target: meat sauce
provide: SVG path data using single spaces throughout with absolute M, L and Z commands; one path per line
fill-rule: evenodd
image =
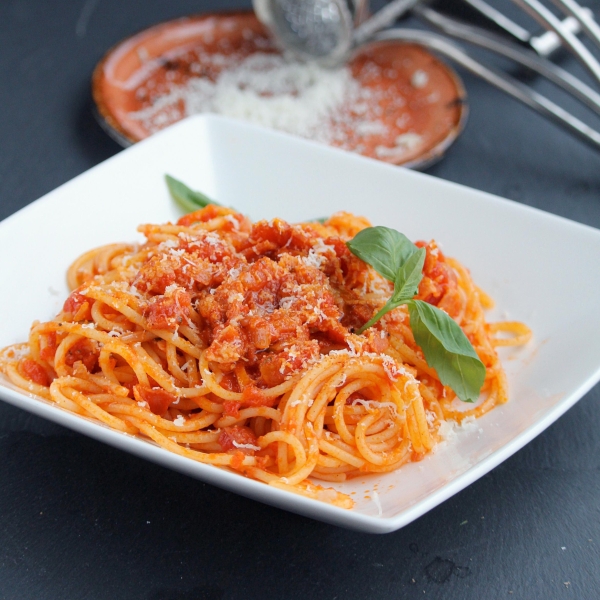
M 225 415 L 237 416 L 243 407 L 273 406 L 275 399 L 266 395 L 263 390 L 281 383 L 313 361 L 333 350 L 353 348 L 349 340 L 352 333 L 370 319 L 392 293 L 393 285 L 373 273 L 368 266 L 350 252 L 345 242 L 369 224 L 364 219 L 345 213 L 337 213 L 324 226 L 318 223 L 290 224 L 278 219 L 251 224 L 245 217 L 228 209 L 212 205 L 181 218 L 176 225 L 191 228 L 178 234 L 177 240 L 148 245 L 148 252 L 132 283 L 140 293 L 140 309 L 149 329 L 175 332 L 185 324 L 195 331 L 207 349 L 206 358 L 222 375 L 221 386 L 242 393 L 241 401 L 226 401 L 223 406 Z M 456 315 L 459 306 L 456 276 L 435 243 L 418 242 L 417 246 L 426 248 L 424 272 L 417 297 Z M 164 415 L 177 397 L 159 388 L 140 386 L 134 376 L 128 383 L 131 397 L 148 406 L 155 414 Z M 86 338 L 71 346 L 66 355 L 66 365 L 98 372 L 98 346 Z M 89 318 L 91 302 L 80 287 L 65 302 L 63 313 L 73 320 Z M 225 451 L 239 451 L 237 446 L 255 445 L 246 428 L 226 428 L 218 440 Z M 363 350 L 380 353 L 386 350 L 388 342 L 380 323 L 365 332 Z M 30 359 L 22 361 L 22 375 L 42 385 L 49 385 L 47 369 Z M 59 341 L 53 333 L 42 340 L 40 354 L 42 360 L 51 361 Z M 220 219 L 219 232 L 192 227 L 197 223 L 209 223 Z M 153 235 L 153 225 L 139 228 L 148 236 Z

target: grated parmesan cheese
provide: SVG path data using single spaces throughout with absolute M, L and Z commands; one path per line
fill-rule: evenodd
M 425 412 L 426 420 L 429 426 L 433 425 L 436 419 L 436 415 L 433 411 L 425 410 Z
M 298 298 L 291 296 L 287 296 L 289 297 L 282 297 L 279 301 L 279 307 L 285 310 L 289 310 L 297 299 Z
M 322 238 L 317 238 L 313 245 L 312 250 L 318 254 L 324 255 L 330 252 L 336 253 L 334 246 L 326 244 Z
M 184 288 L 180 287 L 178 284 L 174 283 L 169 285 L 165 288 L 164 295 L 167 296 L 172 296 L 176 291 L 180 290 L 185 291 Z
M 6 355 L 9 359 L 19 360 L 30 355 L 30 349 L 26 346 L 20 346 L 18 347 L 14 347 L 9 349 Z
M 395 381 L 400 375 L 407 375 L 407 371 L 402 366 L 398 367 L 394 359 L 387 355 L 381 353 L 382 365 L 388 377 L 391 381 Z
M 429 81 L 429 75 L 423 69 L 417 69 L 413 74 L 411 78 L 411 83 L 414 88 L 420 89 L 425 87 Z
M 216 68 L 220 71 L 213 82 L 208 77 L 193 76 L 184 84 L 167 84 L 166 92 L 155 98 L 151 106 L 128 115 L 141 122 L 145 129 L 153 133 L 182 118 L 201 113 L 214 113 L 243 120 L 328 144 L 334 144 L 359 151 L 355 141 L 352 147 L 348 146 L 348 130 L 354 130 L 359 138 L 388 134 L 388 126 L 382 121 L 379 103 L 381 92 L 374 88 L 359 85 L 347 66 L 333 69 L 324 68 L 315 63 L 291 61 L 281 55 L 263 52 L 258 52 L 246 57 L 213 53 L 200 53 L 199 63 Z M 406 102 L 396 89 L 391 101 L 399 106 Z M 379 73 L 380 68 L 373 64 L 369 67 Z M 147 91 L 140 88 L 140 95 Z
M 230 294 L 228 298 L 228 302 L 231 303 L 238 301 L 239 302 L 243 302 L 244 300 L 244 296 L 242 293 L 238 292 L 233 292 L 235 293 Z
M 248 449 L 256 451 L 258 451 L 262 449 L 260 447 L 249 443 L 245 444 L 239 443 L 234 440 L 232 442 L 234 446 L 235 447 L 239 449 Z
M 157 249 L 162 252 L 163 251 L 170 249 L 178 248 L 179 246 L 179 242 L 175 240 L 170 239 L 166 239 L 168 240 L 165 240 L 159 244 Z
M 378 516 L 381 517 L 383 513 L 382 508 L 381 502 L 380 501 L 378 492 L 374 490 L 372 493 L 372 499 L 376 506 L 378 511 Z
M 438 431 L 439 436 L 446 442 L 451 442 L 455 441 L 458 435 L 463 432 L 472 431 L 478 428 L 475 417 L 470 416 L 463 419 L 460 424 L 453 420 L 446 420 L 441 422 Z
M 396 137 L 395 144 L 393 147 L 389 147 L 382 145 L 378 145 L 375 149 L 376 156 L 379 158 L 396 160 L 400 160 L 406 154 L 417 149 L 423 143 L 423 138 L 419 134 L 412 132 L 407 132 Z
M 318 253 L 313 249 L 311 248 L 307 256 L 302 258 L 302 260 L 306 266 L 313 267 L 319 269 L 323 263 L 326 259 L 325 257 Z
M 397 407 L 395 403 L 391 402 L 382 402 L 371 400 L 360 399 L 356 399 L 352 402 L 352 406 L 356 406 L 361 405 L 368 409 L 371 408 L 389 408 L 392 412 L 395 417 L 397 416 Z
M 231 214 L 229 214 L 224 217 L 226 221 L 230 222 L 235 230 L 238 231 L 240 228 L 240 224 L 238 220 Z
M 213 231 L 209 231 L 204 237 L 204 241 L 213 246 L 219 246 L 223 245 L 223 241 L 219 235 L 215 232 Z

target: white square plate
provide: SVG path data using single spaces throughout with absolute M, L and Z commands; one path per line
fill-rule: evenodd
M 12 404 L 134 454 L 256 500 L 331 523 L 363 531 L 382 533 L 399 529 L 488 472 L 549 426 L 600 379 L 600 231 L 477 191 L 427 176 L 246 124 L 212 116 L 192 117 L 122 152 L 52 192 L 0 223 L 0 314 L 5 315 L 0 332 L 0 347 L 25 340 L 33 319 L 46 320 L 59 311 L 67 294 L 65 275 L 68 265 L 83 251 L 105 243 L 140 239 L 135 229 L 139 223 L 173 220 L 180 216 L 168 194 L 163 177 L 166 172 L 255 219 L 278 216 L 295 222 L 346 210 L 369 217 L 373 223 L 394 227 L 413 239 L 437 239 L 445 253 L 468 265 L 476 283 L 494 297 L 498 306 L 489 319 L 507 318 L 524 321 L 533 329 L 534 339 L 525 348 L 508 350 L 501 355 L 509 377 L 511 402 L 492 411 L 420 463 L 409 464 L 394 473 L 354 480 L 334 487 L 351 494 L 357 505 L 350 511 L 279 490 L 241 476 L 175 455 L 144 440 L 117 432 L 14 390 L 5 380 L 0 380 L 0 396 Z

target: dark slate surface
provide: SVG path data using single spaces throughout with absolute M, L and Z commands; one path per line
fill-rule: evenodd
M 524 449 L 476 483 L 399 532 L 382 536 L 353 533 L 264 506 L 137 459 L 0 403 L 0 598 L 70 599 L 223 600 L 242 598 L 322 598 L 333 599 L 396 598 L 472 599 L 563 598 L 592 599 L 600 597 L 600 389 L 598 385 L 569 412 Z M 92 120 L 88 77 L 103 52 L 126 35 L 165 19 L 210 9 L 249 6 L 243 1 L 163 0 L 1 0 L 0 5 L 0 219 L 120 150 Z M 471 99 L 471 116 L 465 132 L 443 161 L 428 170 L 433 175 L 507 197 L 600 228 L 600 154 L 575 141 L 527 109 L 471 77 L 464 77 Z M 498 0 L 495 5 L 517 14 L 507 0 Z M 565 355 L 566 365 L 578 354 L 572 349 Z

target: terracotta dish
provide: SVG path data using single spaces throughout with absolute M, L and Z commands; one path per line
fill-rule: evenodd
M 437 160 L 461 132 L 467 113 L 464 86 L 453 70 L 421 46 L 397 42 L 380 42 L 360 48 L 344 70 L 329 71 L 313 66 L 296 64 L 297 75 L 290 74 L 290 64 L 285 61 L 252 12 L 234 12 L 191 16 L 160 24 L 125 39 L 110 50 L 98 64 L 93 75 L 93 94 L 101 124 L 111 136 L 124 146 L 139 141 L 181 119 L 199 112 L 214 112 L 233 117 L 242 118 L 391 163 L 422 168 Z

